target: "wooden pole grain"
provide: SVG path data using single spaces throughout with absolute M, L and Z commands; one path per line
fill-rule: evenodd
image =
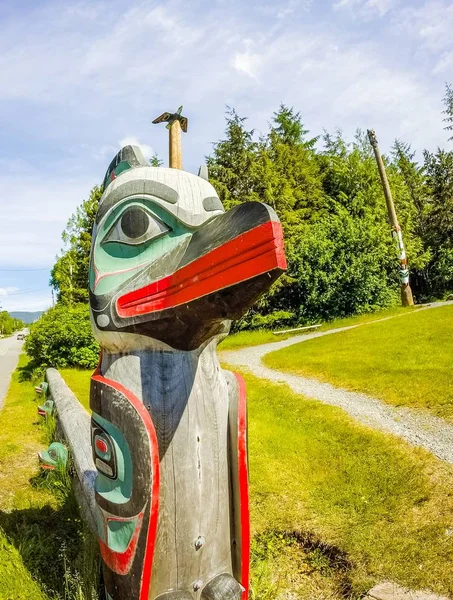
M 182 156 L 181 124 L 179 120 L 175 120 L 170 124 L 169 137 L 169 164 L 170 168 L 183 169 Z

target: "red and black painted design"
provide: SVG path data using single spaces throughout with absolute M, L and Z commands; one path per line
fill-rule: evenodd
M 91 293 L 90 300 L 95 316 L 105 314 L 108 318 L 108 325 L 101 330 L 124 332 L 137 332 L 162 341 L 179 350 L 195 349 L 222 330 L 224 321 L 240 318 L 286 268 L 281 225 L 273 210 L 265 204 L 251 202 L 240 205 L 213 219 L 194 232 L 182 258 L 176 266 L 168 254 L 143 268 L 140 274 L 132 278 L 112 294 L 98 295 Z M 165 265 L 172 265 L 169 273 Z M 172 326 L 176 321 L 179 327 Z
M 100 510 L 100 519 L 105 528 L 104 535 L 99 538 L 101 553 L 104 563 L 104 579 L 107 591 L 112 598 L 129 598 L 133 600 L 148 600 L 158 516 L 159 496 L 159 458 L 156 433 L 150 415 L 138 398 L 119 383 L 105 378 L 97 370 L 91 380 L 91 408 L 93 412 L 93 423 L 92 432 L 94 461 L 100 473 L 96 488 L 96 501 Z M 126 523 L 133 521 L 136 525 L 126 548 L 119 552 L 111 548 L 108 542 L 108 528 L 113 522 Z M 102 475 L 116 483 L 121 492 L 121 503 L 111 491 L 115 489 L 114 485 L 102 488 Z M 117 432 L 121 432 L 118 439 L 102 427 L 98 420 L 100 414 Z M 108 461 L 100 465 L 96 449 L 113 454 Z M 121 467 L 117 465 L 118 457 L 114 458 L 115 451 L 121 453 Z M 96 444 L 96 439 L 104 443 L 105 447 Z M 125 473 L 129 461 L 133 466 Z

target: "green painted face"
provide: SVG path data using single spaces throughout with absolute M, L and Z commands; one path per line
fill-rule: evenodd
M 90 271 L 90 288 L 97 296 L 112 292 L 141 269 L 174 249 L 179 245 L 186 244 L 193 232 L 149 197 L 138 198 L 127 198 L 116 205 L 107 213 L 93 234 L 94 238 Z

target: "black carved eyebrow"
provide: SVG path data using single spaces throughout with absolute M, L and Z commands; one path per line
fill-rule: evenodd
M 207 212 L 217 210 L 222 210 L 223 212 L 223 206 L 219 198 L 214 196 L 215 197 L 207 197 L 203 199 L 203 206 L 204 208 Z
M 100 205 L 98 211 L 96 218 L 96 223 L 99 223 L 102 218 L 108 211 L 112 207 L 120 201 L 130 196 L 151 195 L 171 204 L 177 204 L 179 197 L 178 192 L 172 188 L 162 183 L 150 180 L 138 180 L 136 181 L 127 181 L 120 185 L 114 190 L 110 192 Z

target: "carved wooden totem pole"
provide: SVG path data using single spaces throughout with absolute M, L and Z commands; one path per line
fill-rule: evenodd
M 250 534 L 248 494 L 246 397 L 242 377 L 221 369 L 216 354 L 217 343 L 228 333 L 231 320 L 239 318 L 270 286 L 286 268 L 281 226 L 274 211 L 262 203 L 245 203 L 225 212 L 215 190 L 206 179 L 175 168 L 149 167 L 138 147 L 126 146 L 115 156 L 106 173 L 103 194 L 96 218 L 90 265 L 90 299 L 93 330 L 102 350 L 99 368 L 92 377 L 91 392 L 93 457 L 98 471 L 96 483 L 97 523 L 107 597 L 111 600 L 245 600 L 248 596 Z M 167 115 L 171 133 L 181 114 Z

